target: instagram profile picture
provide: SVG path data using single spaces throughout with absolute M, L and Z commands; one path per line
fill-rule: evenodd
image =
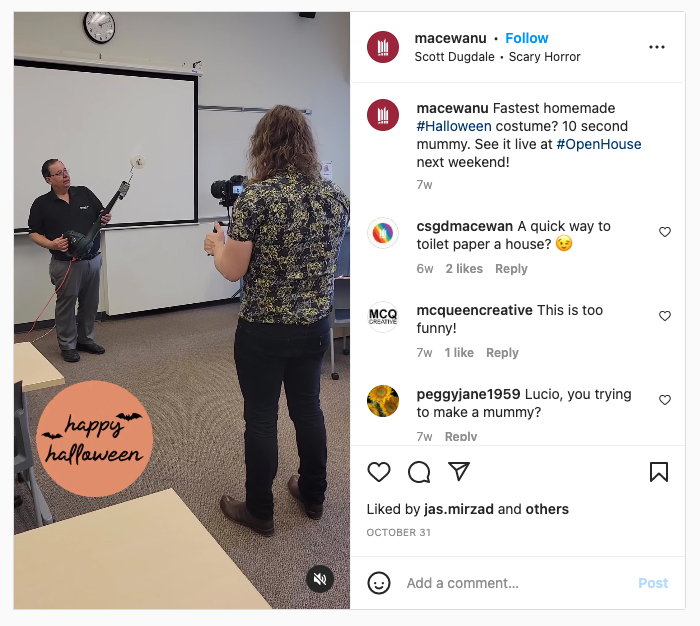
M 395 59 L 399 51 L 399 43 L 397 38 L 391 33 L 387 31 L 380 31 L 373 34 L 369 39 L 367 45 L 367 50 L 369 55 L 375 62 L 382 63 L 387 63 Z
M 385 99 L 380 99 L 372 103 L 367 110 L 367 118 L 369 123 L 375 130 L 386 131 L 393 129 L 399 121 L 399 112 L 398 108 L 392 101 Z
M 394 221 L 387 218 L 378 218 L 371 223 L 368 229 L 368 236 L 369 240 L 375 247 L 383 249 L 388 248 L 394 245 L 398 238 L 398 228 Z
M 395 306 L 388 302 L 383 301 L 376 303 L 369 308 L 368 312 L 367 321 L 371 328 L 377 332 L 384 333 L 389 332 L 395 328 L 398 324 L 399 319 L 398 312 Z
M 369 411 L 374 415 L 378 417 L 386 417 L 395 413 L 399 406 L 399 396 L 395 389 L 387 385 L 377 385 L 369 391 L 367 398 L 367 403 Z

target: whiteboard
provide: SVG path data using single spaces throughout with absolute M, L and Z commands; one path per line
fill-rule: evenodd
M 211 184 L 215 181 L 227 179 L 234 175 L 250 175 L 247 171 L 247 154 L 251 137 L 259 120 L 264 116 L 265 111 L 235 111 L 201 110 L 199 114 L 198 135 L 199 141 L 198 154 L 199 174 L 198 204 L 200 219 L 226 217 L 226 211 L 211 194 Z M 311 123 L 311 115 L 306 115 L 307 120 Z
M 38 63 L 29 66 L 17 61 L 14 70 L 14 110 L 15 132 L 14 169 L 14 232 L 26 231 L 29 210 L 35 198 L 51 190 L 41 175 L 41 165 L 49 158 L 60 159 L 71 171 L 71 184 L 88 186 L 106 206 L 123 180 L 129 180 L 131 168 L 130 159 L 135 154 L 144 155 L 146 168 L 135 170 L 128 195 L 114 206 L 112 225 L 144 225 L 195 222 L 197 217 L 195 133 L 197 116 L 196 77 L 99 68 Z

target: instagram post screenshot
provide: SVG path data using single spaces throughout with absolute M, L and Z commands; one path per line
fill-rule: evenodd
M 553 2 L 353 1 L 300 5 L 268 0 L 261 3 L 118 3 L 101 7 L 40 3 L 4 8 L 6 56 L 12 63 L 4 120 L 13 225 L 8 289 L 5 403 L 13 402 L 12 523 L 7 492 L 3 598 L 9 623 L 224 620 L 298 624 L 327 619 L 343 624 L 436 620 L 443 624 L 700 625 L 700 555 L 698 293 L 700 260 L 692 235 L 700 229 L 696 116 L 700 101 L 700 6 L 690 1 Z
M 349 609 L 349 291 L 349 171 L 349 13 L 125 13 L 14 13 L 14 373 L 15 377 L 14 608 Z M 36 565 L 44 561 L 70 563 L 71 577 Z M 106 577 L 124 580 L 125 588 L 106 583 Z M 327 593 L 312 592 L 318 580 Z

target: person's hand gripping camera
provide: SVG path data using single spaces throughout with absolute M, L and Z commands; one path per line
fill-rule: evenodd
M 207 234 L 204 243 L 204 249 L 210 256 L 214 256 L 217 248 L 225 246 L 225 233 L 222 226 L 219 222 L 216 222 L 214 226 L 214 231 Z

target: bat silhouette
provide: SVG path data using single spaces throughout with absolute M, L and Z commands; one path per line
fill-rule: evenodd
M 46 437 L 51 439 L 62 438 L 62 435 L 60 434 L 51 434 L 50 432 L 46 432 L 41 435 L 44 437 Z
M 122 419 L 126 421 L 130 421 L 134 419 L 140 418 L 142 417 L 140 414 L 136 413 L 126 415 L 123 413 L 119 413 L 116 417 L 120 419 Z

